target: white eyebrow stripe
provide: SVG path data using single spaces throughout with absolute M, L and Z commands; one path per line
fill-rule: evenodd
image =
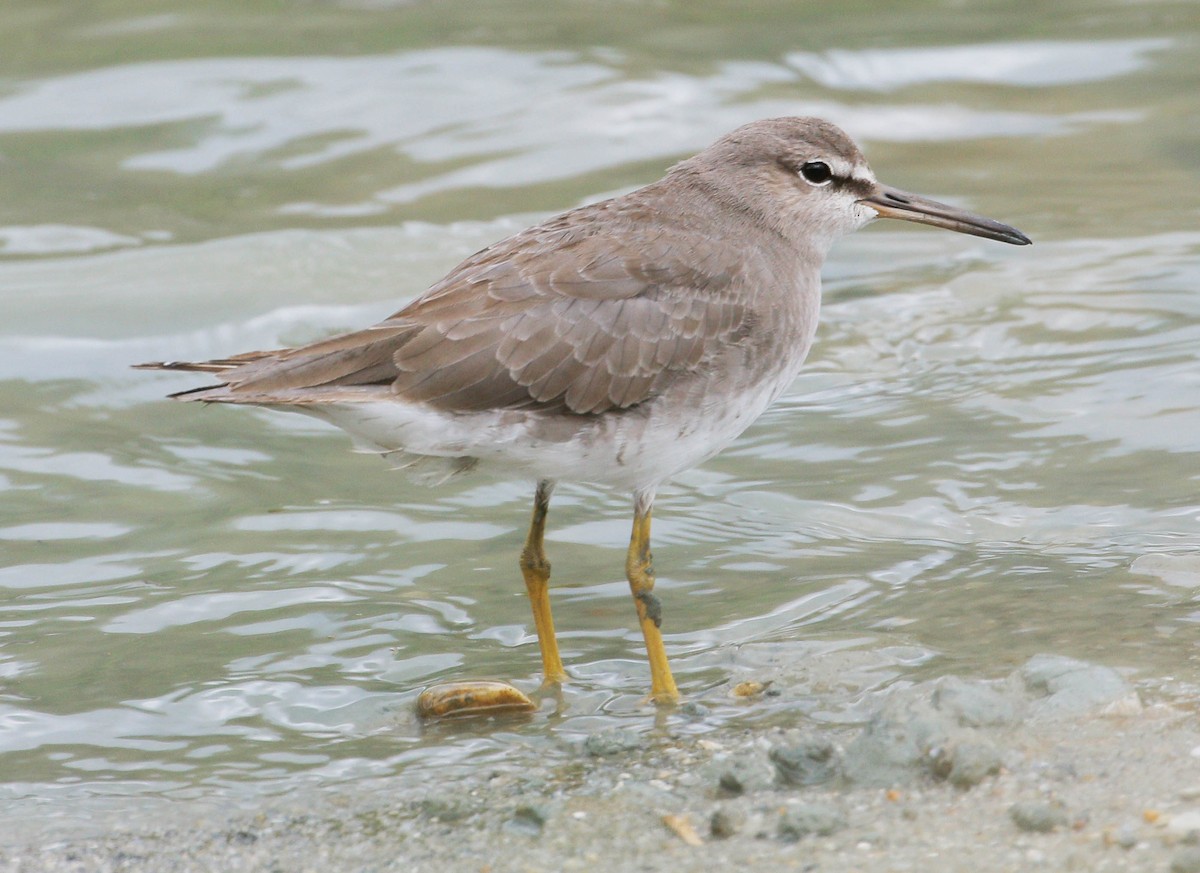
M 846 178 L 850 176 L 853 168 L 845 159 L 838 157 L 832 157 L 825 159 L 820 159 L 829 166 L 832 173 L 835 178 Z

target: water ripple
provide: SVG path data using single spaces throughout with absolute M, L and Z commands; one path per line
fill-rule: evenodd
M 73 65 L 0 85 L 0 143 L 9 216 L 0 228 L 0 645 L 0 753 L 5 814 L 23 797 L 45 817 L 86 798 L 242 797 L 396 776 L 417 787 L 477 766 L 501 769 L 574 756 L 586 733 L 610 727 L 700 734 L 728 724 L 854 724 L 895 683 L 952 671 L 995 677 L 1021 656 L 1049 650 L 1156 676 L 1188 669 L 1196 622 L 1200 388 L 1200 233 L 1196 233 L 1195 45 L 1148 23 L 1066 30 L 1059 18 L 996 28 L 985 43 L 931 26 L 855 47 L 812 30 L 780 50 L 731 43 L 664 62 L 631 48 L 548 51 L 509 46 L 443 47 L 355 56 L 223 56 L 230 48 L 200 41 L 191 60 L 155 43 L 110 66 Z M 557 207 L 631 184 L 751 117 L 800 112 L 827 114 L 865 140 L 881 176 L 1019 223 L 1038 243 L 1020 250 L 907 226 L 873 229 L 841 243 L 826 262 L 827 303 L 812 360 L 786 397 L 729 450 L 660 492 L 653 539 L 666 642 L 682 689 L 709 709 L 704 717 L 658 716 L 645 705 L 648 671 L 623 568 L 631 517 L 629 496 L 589 486 L 560 486 L 548 516 L 555 616 L 570 682 L 564 710 L 515 725 L 419 726 L 411 706 L 431 682 L 486 674 L 535 690 L 542 667 L 517 560 L 530 517 L 531 483 L 470 478 L 427 492 L 301 417 L 167 403 L 161 396 L 197 381 L 127 369 L 138 360 L 208 357 L 305 341 L 388 314 L 465 256 Z M 788 669 L 803 692 L 745 707 L 729 703 L 727 684 Z M 188 16 L 109 22 L 109 40 L 187 31 Z
M 950 46 L 929 46 L 857 51 L 834 50 L 822 53 L 792 53 L 785 58 L 789 65 L 826 87 L 887 92 L 930 83 L 977 82 L 1010 86 L 1043 87 L 1101 81 L 1126 75 L 1150 65 L 1152 54 L 1166 50 L 1173 42 L 1166 39 L 1142 39 L 1075 42 L 1038 41 Z

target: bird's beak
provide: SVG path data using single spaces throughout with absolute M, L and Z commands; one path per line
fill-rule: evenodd
M 1033 243 L 1025 234 L 1010 226 L 937 201 L 880 184 L 873 193 L 859 201 L 874 209 L 881 217 L 898 219 L 927 224 L 1015 245 L 1028 245 Z

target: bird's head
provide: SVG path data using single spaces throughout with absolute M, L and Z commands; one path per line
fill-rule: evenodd
M 857 145 L 841 129 L 828 122 L 812 117 L 786 117 L 757 121 L 738 128 L 679 167 L 695 173 L 722 200 L 757 217 L 785 235 L 822 256 L 837 238 L 880 217 L 913 221 L 1016 245 L 1028 245 L 1032 240 L 1013 227 L 925 197 L 900 190 L 878 182 Z

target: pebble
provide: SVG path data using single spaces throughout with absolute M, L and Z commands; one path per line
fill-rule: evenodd
M 792 745 L 773 747 L 769 753 L 769 758 L 774 765 L 782 784 L 803 786 L 819 784 L 831 780 L 838 774 L 839 763 L 833 743 L 827 739 L 811 738 Z
M 1113 841 L 1120 847 L 1127 850 L 1134 848 L 1138 842 L 1138 831 L 1135 826 L 1127 823 L 1118 828 L 1113 835 Z
M 842 769 L 848 779 L 859 784 L 886 787 L 909 780 L 915 768 L 928 766 L 930 751 L 947 745 L 955 727 L 949 718 L 933 709 L 929 702 L 919 699 L 891 701 L 871 720 L 863 731 L 846 749 Z
M 525 804 L 517 808 L 506 824 L 505 829 L 511 832 L 524 834 L 530 836 L 539 836 L 550 814 L 547 807 L 537 804 Z
M 1187 848 L 1177 853 L 1172 859 L 1170 865 L 1170 869 L 1171 873 L 1200 873 L 1200 849 L 1196 848 Z
M 934 774 L 945 778 L 957 788 L 968 789 L 976 786 L 987 777 L 999 773 L 1003 762 L 999 751 L 989 744 L 974 742 L 965 742 L 949 748 L 937 763 Z
M 1065 811 L 1061 805 L 1032 801 L 1024 801 L 1013 804 L 1009 810 L 1010 818 L 1019 829 L 1026 832 L 1047 833 L 1053 831 L 1056 827 L 1064 826 L 1069 822 Z
M 1027 691 L 1043 695 L 1042 699 L 1034 701 L 1033 708 L 1036 714 L 1054 717 L 1084 713 L 1133 693 L 1132 689 L 1116 671 L 1106 666 L 1086 663 L 1069 657 L 1054 655 L 1035 655 L 1018 671 Z
M 1101 709 L 1100 714 L 1111 717 L 1122 717 L 1126 718 L 1138 715 L 1143 712 L 1145 708 L 1139 695 L 1135 690 L 1124 696 L 1110 702 Z
M 738 683 L 731 690 L 731 696 L 738 698 L 751 698 L 763 694 L 772 683 L 771 681 L 764 682 L 751 680 Z
M 718 785 L 720 790 L 731 795 L 738 795 L 763 790 L 774 786 L 775 770 L 763 756 L 754 752 L 749 752 L 732 756 L 721 764 L 718 773 Z
M 1170 816 L 1166 826 L 1169 833 L 1181 837 L 1200 830 L 1200 809 L 1189 809 Z
M 980 682 L 969 682 L 954 676 L 942 679 L 933 693 L 932 700 L 935 708 L 955 718 L 961 727 L 990 727 L 1011 725 L 1016 721 L 1016 707 L 1012 698 Z
M 470 816 L 472 809 L 460 800 L 452 798 L 431 797 L 422 799 L 415 805 L 424 816 L 432 820 L 444 823 L 457 822 Z
M 740 811 L 727 807 L 718 807 L 713 813 L 710 819 L 710 832 L 713 837 L 719 839 L 726 839 L 735 835 L 741 828 L 746 818 Z
M 689 846 L 698 847 L 703 845 L 703 840 L 695 830 L 690 821 L 686 816 L 671 814 L 665 814 L 661 818 L 664 825 L 668 828 L 680 839 Z
M 777 830 L 779 837 L 787 842 L 797 841 L 808 835 L 828 836 L 841 830 L 847 826 L 847 819 L 840 809 L 830 803 L 814 802 L 790 807 L 781 815 Z
M 584 749 L 587 754 L 593 757 L 607 757 L 636 749 L 642 744 L 639 735 L 632 731 L 625 729 L 610 729 L 591 734 L 585 740 Z

